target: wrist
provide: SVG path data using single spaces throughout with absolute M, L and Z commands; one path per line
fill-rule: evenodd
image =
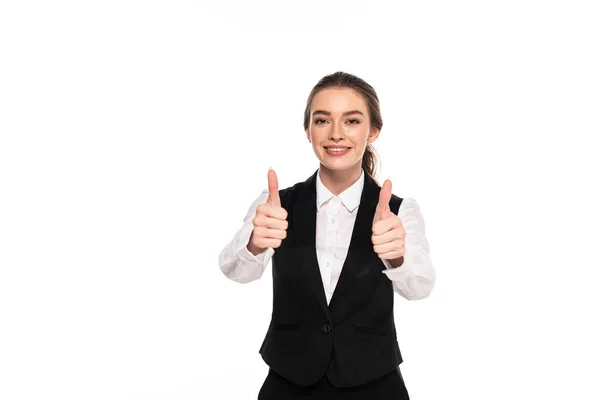
M 397 268 L 404 264 L 404 256 L 401 256 L 400 258 L 388 260 L 389 263 L 392 268 Z
M 251 240 L 252 238 L 252 234 L 249 242 L 246 247 L 250 253 L 251 253 L 255 256 L 256 256 L 266 250 L 263 248 L 261 248 L 253 244 Z

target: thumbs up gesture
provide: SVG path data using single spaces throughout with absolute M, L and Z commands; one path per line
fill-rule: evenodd
M 247 247 L 250 252 L 255 255 L 263 252 L 268 248 L 278 248 L 281 244 L 282 240 L 286 238 L 288 225 L 287 218 L 288 213 L 281 205 L 280 201 L 277 176 L 274 170 L 270 169 L 268 173 L 268 183 L 269 193 L 266 203 L 257 205 L 256 215 L 253 221 L 253 230 Z
M 382 260 L 385 259 L 389 261 L 392 267 L 397 267 L 402 264 L 405 251 L 405 232 L 400 218 L 390 210 L 389 204 L 392 194 L 392 183 L 388 178 L 384 183 L 381 189 L 378 204 L 375 212 L 372 229 L 373 233 L 372 238 L 372 242 L 374 246 L 374 250 Z

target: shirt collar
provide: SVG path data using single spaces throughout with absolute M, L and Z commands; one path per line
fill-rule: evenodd
M 338 195 L 342 202 L 349 212 L 352 212 L 359 206 L 364 184 L 364 169 L 361 168 L 361 174 L 358 180 L 348 188 Z M 325 186 L 322 182 L 320 176 L 320 167 L 317 176 L 316 188 L 317 192 L 317 210 L 319 210 L 322 205 L 334 196 Z

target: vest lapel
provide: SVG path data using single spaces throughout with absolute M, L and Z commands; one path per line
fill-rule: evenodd
M 340 277 L 329 305 L 327 303 L 319 267 L 315 244 L 316 236 L 316 187 L 317 171 L 300 186 L 297 197 L 293 204 L 293 215 L 295 243 L 299 246 L 305 246 L 307 250 L 306 257 L 302 263 L 317 299 L 326 316 L 330 320 L 330 310 L 342 295 L 353 287 L 356 271 L 365 257 L 373 251 L 371 240 L 373 218 L 378 200 L 380 187 L 369 175 L 365 173 L 365 181 L 350 242 L 348 253 L 343 265 Z
M 306 249 L 302 265 L 306 272 L 314 293 L 323 311 L 330 321 L 330 316 L 323 285 L 320 272 L 316 250 L 316 178 L 317 170 L 313 175 L 304 182 L 304 184 L 299 186 L 297 196 L 293 204 L 293 216 L 295 245 Z

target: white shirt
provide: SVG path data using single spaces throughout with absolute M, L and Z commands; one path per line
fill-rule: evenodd
M 338 196 L 333 195 L 322 183 L 319 170 L 316 185 L 317 195 L 316 246 L 317 258 L 328 305 L 329 304 L 340 276 L 344 261 L 347 255 L 352 232 L 364 184 L 364 169 L 359 179 Z M 417 202 L 412 198 L 404 198 L 398 212 L 406 233 L 404 262 L 400 267 L 392 268 L 387 260 L 382 260 L 387 269 L 382 271 L 393 283 L 394 291 L 409 300 L 423 299 L 429 295 L 433 288 L 436 276 L 429 254 L 429 244 L 425 234 L 425 225 Z M 260 278 L 274 252 L 272 247 L 255 256 L 246 248 L 253 230 L 253 220 L 256 214 L 256 207 L 266 202 L 268 195 L 268 189 L 264 189 L 260 195 L 251 205 L 244 219 L 244 224 L 219 255 L 219 265 L 223 273 L 231 280 L 242 283 L 247 283 Z

